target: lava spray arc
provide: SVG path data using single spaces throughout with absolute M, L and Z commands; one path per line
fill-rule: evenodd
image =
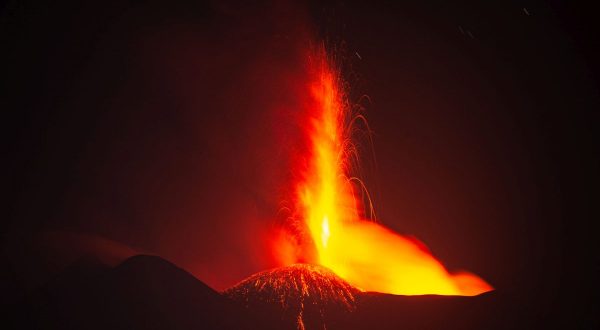
M 340 74 L 323 47 L 318 47 L 309 55 L 310 81 L 307 87 L 311 98 L 307 105 L 307 121 L 304 126 L 308 145 L 307 154 L 303 156 L 301 174 L 296 185 L 296 201 L 297 217 L 303 226 L 313 249 L 311 262 L 327 267 L 351 284 L 362 290 L 405 295 L 437 294 L 442 295 L 475 295 L 492 290 L 491 286 L 478 276 L 467 272 L 451 273 L 421 245 L 386 228 L 366 216 L 361 198 L 357 197 L 363 187 L 360 181 L 350 176 L 353 159 L 357 159 L 358 154 L 351 138 L 352 124 L 356 119 L 346 98 Z

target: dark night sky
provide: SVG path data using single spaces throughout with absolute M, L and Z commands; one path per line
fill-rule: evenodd
M 399 4 L 335 2 L 287 5 L 240 5 L 234 2 L 142 3 L 134 1 L 37 5 L 33 2 L 15 1 L 4 6 L 2 18 L 3 72 L 2 120 L 7 148 L 3 173 L 6 207 L 2 232 L 5 258 L 12 260 L 5 278 L 22 283 L 23 260 L 37 260 L 22 249 L 40 232 L 62 231 L 95 235 L 172 260 L 219 290 L 270 264 L 263 237 L 274 222 L 288 179 L 294 136 L 290 116 L 297 105 L 296 80 L 302 78 L 298 50 L 306 46 L 306 33 L 312 29 L 337 49 L 352 101 L 367 93 L 366 114 L 373 131 L 376 165 L 364 167 L 380 222 L 399 232 L 419 237 L 451 269 L 465 268 L 480 275 L 502 291 L 517 292 L 524 306 L 535 301 L 534 313 L 551 313 L 555 308 L 574 317 L 590 317 L 597 308 L 598 285 L 591 280 L 598 275 L 597 239 L 593 227 L 597 198 L 598 148 L 593 142 L 599 106 L 596 23 L 589 9 L 564 2 L 500 1 L 462 1 L 406 1 Z

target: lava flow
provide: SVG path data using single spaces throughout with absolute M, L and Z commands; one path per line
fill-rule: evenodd
M 437 294 L 442 295 L 475 295 L 492 290 L 491 286 L 476 275 L 465 272 L 451 273 L 419 243 L 395 233 L 365 216 L 361 201 L 356 195 L 363 187 L 359 180 L 350 176 L 353 160 L 358 155 L 351 139 L 352 123 L 357 117 L 352 114 L 345 96 L 340 75 L 323 49 L 310 55 L 311 81 L 308 87 L 311 101 L 307 103 L 307 121 L 305 127 L 308 147 L 307 154 L 303 156 L 299 171 L 301 175 L 296 184 L 296 197 L 297 219 L 305 229 L 305 234 L 309 237 L 311 253 L 281 248 L 293 255 L 286 259 L 296 263 L 293 256 L 310 255 L 307 261 L 327 267 L 339 276 L 361 290 L 406 295 Z M 310 249 L 299 245 L 295 249 Z

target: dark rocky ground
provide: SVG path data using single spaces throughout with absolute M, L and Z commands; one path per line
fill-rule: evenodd
M 139 255 L 130 258 L 116 267 L 109 267 L 92 258 L 81 259 L 43 286 L 32 292 L 17 303 L 4 308 L 9 314 L 6 319 L 17 329 L 294 329 L 298 327 L 297 315 L 276 300 L 268 299 L 269 286 L 261 288 L 265 299 L 242 293 L 244 288 L 251 288 L 251 283 L 247 282 L 222 294 L 214 290 L 185 271 L 159 257 Z M 321 328 L 324 322 L 327 329 L 499 329 L 532 328 L 558 324 L 559 314 L 556 320 L 538 317 L 520 308 L 518 296 L 496 291 L 473 297 L 419 296 L 401 296 L 345 290 L 354 296 L 349 309 L 347 304 L 336 304 L 330 299 L 306 299 L 302 324 L 308 328 Z M 325 278 L 309 267 L 286 273 L 285 269 L 269 274 L 275 277 L 285 273 L 280 280 L 298 280 L 291 282 L 298 284 L 301 278 L 314 275 L 305 288 L 301 286 L 288 292 L 291 296 L 303 290 L 312 294 L 319 291 L 315 284 Z M 340 288 L 347 288 L 341 280 L 330 282 L 331 294 Z M 244 301 L 239 297 L 250 297 Z

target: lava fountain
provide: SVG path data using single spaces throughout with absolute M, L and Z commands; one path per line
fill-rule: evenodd
M 309 55 L 310 82 L 306 87 L 310 97 L 305 109 L 307 113 L 304 125 L 308 148 L 299 165 L 299 175 L 296 184 L 296 220 L 303 228 L 310 244 L 297 245 L 296 249 L 313 250 L 309 252 L 292 250 L 288 247 L 282 250 L 291 255 L 285 259 L 295 263 L 294 255 L 310 255 L 307 261 L 326 267 L 355 287 L 361 290 L 404 295 L 417 295 L 428 294 L 473 296 L 492 290 L 491 286 L 479 277 L 467 272 L 450 272 L 419 242 L 402 236 L 367 218 L 361 198 L 357 197 L 364 187 L 359 179 L 351 176 L 353 162 L 358 159 L 358 152 L 352 140 L 353 123 L 365 117 L 354 114 L 346 98 L 342 80 L 339 72 L 322 46 Z

